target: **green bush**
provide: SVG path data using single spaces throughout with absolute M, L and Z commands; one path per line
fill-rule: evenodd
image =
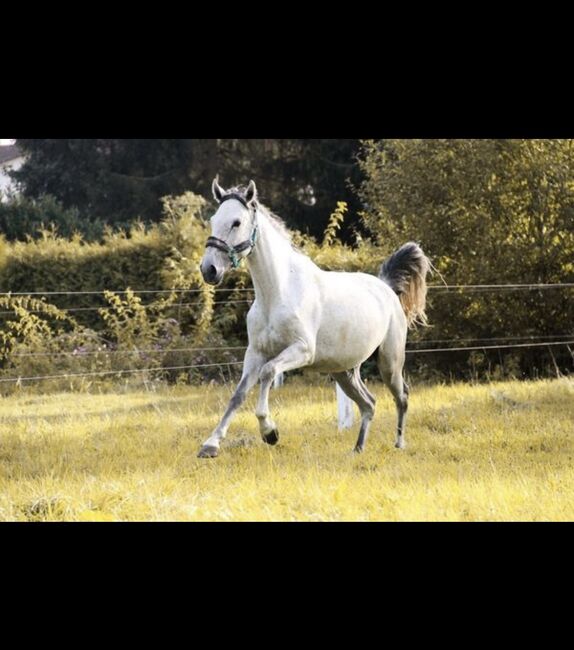
M 234 304 L 227 304 L 227 298 L 238 299 L 240 295 L 234 288 L 244 286 L 247 276 L 244 272 L 229 277 L 228 293 L 221 294 L 216 302 L 213 289 L 202 281 L 199 266 L 208 232 L 204 217 L 205 201 L 190 193 L 181 196 L 164 198 L 164 221 L 148 228 L 136 223 L 129 231 L 106 231 L 102 242 L 87 242 L 78 234 L 68 239 L 61 237 L 53 230 L 43 231 L 39 239 L 9 243 L 0 237 L 0 285 L 4 293 L 0 299 L 1 364 L 3 378 L 149 369 L 148 376 L 172 380 L 215 379 L 221 375 L 221 368 L 174 371 L 163 369 L 178 366 L 218 363 L 234 364 L 242 356 L 240 351 L 210 350 L 208 363 L 204 348 L 223 347 L 227 344 L 221 332 L 225 331 L 233 343 L 235 331 L 243 330 Z M 43 298 L 17 295 L 27 293 L 60 292 Z M 88 292 L 81 295 L 71 295 L 75 291 Z M 150 290 L 162 293 L 137 293 Z M 230 365 L 226 373 L 237 369 Z
M 43 232 L 50 231 L 64 238 L 71 238 L 78 233 L 87 241 L 93 241 L 101 239 L 104 233 L 105 225 L 101 220 L 83 220 L 76 209 L 66 209 L 53 197 L 48 195 L 38 199 L 33 199 L 19 195 L 15 195 L 5 202 L 0 202 L 0 233 L 9 241 L 27 241 L 31 239 L 41 238 Z
M 133 225 L 129 231 L 105 231 L 102 242 L 87 242 L 78 234 L 68 238 L 61 237 L 54 230 L 43 230 L 39 239 L 9 244 L 0 241 L 0 284 L 3 293 L 50 292 L 62 292 L 61 295 L 50 296 L 50 302 L 62 309 L 81 309 L 85 311 L 74 312 L 80 324 L 92 327 L 98 326 L 101 320 L 97 309 L 106 305 L 103 291 L 144 290 L 166 290 L 166 297 L 172 288 L 187 289 L 201 289 L 199 294 L 190 294 L 195 302 L 202 305 L 203 287 L 198 269 L 206 236 L 206 226 L 200 215 L 206 202 L 191 193 L 178 198 L 165 200 L 166 219 L 160 224 L 147 228 L 140 224 Z M 157 295 L 143 294 L 142 299 L 146 304 L 157 300 Z M 99 292 L 99 296 L 89 294 L 70 296 L 64 292 Z

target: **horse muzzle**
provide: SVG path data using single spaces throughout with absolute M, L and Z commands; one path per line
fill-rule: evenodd
M 200 268 L 204 281 L 208 284 L 212 285 L 216 285 L 220 284 L 223 278 L 224 273 L 224 269 L 220 269 L 209 261 L 205 261 L 201 264 Z

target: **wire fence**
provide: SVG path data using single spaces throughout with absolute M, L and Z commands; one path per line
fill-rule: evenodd
M 561 289 L 569 289 L 574 288 L 574 283 L 539 283 L 537 284 L 505 284 L 429 285 L 428 290 L 446 293 L 461 292 L 486 292 Z M 202 293 L 203 289 L 174 289 L 156 290 L 152 289 L 130 290 L 115 290 L 106 289 L 99 291 L 63 291 L 23 292 L 0 292 L 0 296 L 11 297 L 92 296 L 103 297 L 107 291 L 117 295 L 125 295 L 130 293 L 138 295 L 183 294 L 187 293 L 192 294 Z M 110 307 L 103 305 L 96 307 L 76 307 L 60 308 L 63 313 L 77 313 L 96 312 Z M 254 293 L 254 287 L 241 287 L 237 288 L 217 288 L 211 290 L 215 293 Z M 234 299 L 230 300 L 214 301 L 212 305 L 249 305 L 253 303 L 255 297 L 250 297 L 244 300 Z M 163 306 L 163 309 L 176 309 L 199 306 L 199 303 L 181 302 Z M 5 310 L 0 312 L 0 316 L 7 316 L 12 315 L 13 311 Z M 33 314 L 43 313 L 42 310 L 27 310 Z
M 485 350 L 495 350 L 517 348 L 525 348 L 546 347 L 563 346 L 574 345 L 574 338 L 573 340 L 557 342 L 530 343 L 512 344 L 507 345 L 479 346 L 458 347 L 436 348 L 425 348 L 413 350 L 413 349 L 406 350 L 406 354 L 413 354 L 437 352 L 451 352 Z
M 574 358 L 570 346 L 574 346 L 574 332 L 559 334 L 541 334 L 480 338 L 465 337 L 457 339 L 422 339 L 411 343 L 405 354 L 446 353 L 527 348 L 548 348 L 566 346 Z M 101 355 L 128 355 L 179 354 L 188 353 L 245 351 L 247 346 L 216 346 L 218 347 L 161 348 L 122 350 L 107 348 L 96 350 L 86 350 L 31 352 L 13 353 L 13 357 L 81 357 Z M 224 361 L 219 363 L 204 363 L 152 368 L 113 370 L 18 377 L 0 378 L 0 384 L 87 377 L 101 377 L 117 375 L 130 375 L 142 373 L 200 369 L 243 365 L 243 361 Z M 430 291 L 456 292 L 484 292 L 568 289 L 574 288 L 574 283 L 535 283 L 533 284 L 508 284 L 428 285 Z M 103 296 L 108 289 L 100 291 L 54 291 L 32 292 L 1 292 L 0 296 L 18 297 L 81 296 Z M 131 293 L 139 295 L 184 294 L 193 294 L 202 293 L 202 289 L 142 289 L 138 290 L 114 290 L 113 293 L 120 295 Z M 254 293 L 253 287 L 242 288 L 218 288 L 211 290 L 215 293 Z M 73 307 L 61 310 L 68 313 L 98 311 L 107 307 Z M 227 304 L 251 304 L 253 299 L 214 301 L 214 305 Z M 166 309 L 200 306 L 196 303 L 183 302 L 165 306 Z M 456 344 L 446 347 L 419 347 L 438 344 Z M 0 316 L 13 315 L 14 311 L 1 311 Z M 29 310 L 29 313 L 42 313 L 42 310 Z M 484 342 L 488 345 L 477 345 Z
M 458 284 L 454 285 L 442 284 L 434 284 L 428 285 L 428 289 L 432 291 L 506 291 L 529 290 L 569 289 L 574 288 L 574 283 L 540 283 L 510 284 Z M 119 290 L 105 289 L 94 291 L 41 291 L 19 292 L 0 292 L 0 296 L 69 296 L 85 296 L 92 295 L 103 296 L 107 291 L 118 295 L 130 293 L 137 294 L 151 294 L 196 293 L 203 293 L 203 289 L 190 289 L 178 288 L 176 289 L 127 289 Z M 232 288 L 215 288 L 210 290 L 215 293 L 254 292 L 254 287 L 244 287 Z
M 162 372 L 180 370 L 186 370 L 234 366 L 242 366 L 244 361 L 226 361 L 218 363 L 197 364 L 137 369 L 130 369 L 75 373 L 68 373 L 27 377 L 1 378 L 0 383 L 16 383 L 34 381 L 88 377 L 95 377 L 153 372 Z M 411 350 L 406 350 L 406 354 L 435 353 L 488 350 L 495 350 L 517 348 L 523 348 L 568 346 L 574 345 L 574 337 L 572 340 L 553 342 L 484 346 L 453 347 Z M 187 348 L 167 351 L 171 352 L 185 352 L 203 350 L 246 350 L 246 347 L 218 347 L 216 348 Z M 26 356 L 37 356 L 45 353 L 31 353 Z M 128 351 L 132 354 L 143 353 L 140 351 Z M 124 351 L 111 351 L 115 353 Z
M 12 357 L 42 357 L 65 356 L 80 357 L 102 355 L 142 355 L 175 353 L 245 351 L 248 346 L 226 346 L 204 347 L 172 348 L 161 347 L 153 348 L 140 348 L 128 350 L 121 350 L 103 346 L 97 350 L 84 350 L 79 348 L 69 351 L 62 350 L 42 352 L 22 352 L 11 353 Z M 562 345 L 571 344 L 571 341 L 552 342 L 552 340 L 531 345 L 522 345 L 524 339 L 535 340 L 560 338 L 561 339 L 574 338 L 574 332 L 557 335 L 526 336 L 508 337 L 496 337 L 480 339 L 469 338 L 424 340 L 409 343 L 413 345 L 447 343 L 455 344 L 464 342 L 469 343 L 500 341 L 516 341 L 522 343 L 518 345 L 494 345 L 490 346 L 480 345 L 469 347 L 417 348 L 408 348 L 406 352 L 456 351 L 480 349 L 501 349 L 515 347 L 541 347 L 549 345 Z
M 574 331 L 568 333 L 549 335 L 528 335 L 518 336 L 520 335 L 481 338 L 465 337 L 461 337 L 458 339 L 421 339 L 417 341 L 411 341 L 410 345 L 418 345 L 427 344 L 425 345 L 444 343 L 473 343 L 499 341 L 518 341 L 531 340 L 554 339 L 565 339 L 570 337 L 574 337 Z
M 427 289 L 434 290 L 438 290 L 481 291 L 505 291 L 528 290 L 541 290 L 567 288 L 574 288 L 574 283 L 534 283 L 530 284 L 495 284 L 473 285 L 429 285 Z
M 80 357 L 102 355 L 142 355 L 157 354 L 180 353 L 224 351 L 244 351 L 248 348 L 245 346 L 219 346 L 217 347 L 202 347 L 180 348 L 163 348 L 123 350 L 108 348 L 102 348 L 98 350 L 82 350 L 78 348 L 71 351 L 35 352 L 11 353 L 11 357 L 40 357 L 67 356 Z
M 169 371 L 206 368 L 232 366 L 243 365 L 243 362 L 225 362 L 227 363 L 207 364 L 200 364 L 153 368 L 139 369 L 117 370 L 76 373 L 72 373 L 38 376 L 30 377 L 4 378 L 0 379 L 0 383 L 15 383 L 55 379 L 62 379 L 88 377 L 96 377 L 114 375 L 131 374 L 148 372 Z
M 102 310 L 109 309 L 109 307 L 104 306 L 100 307 L 90 307 L 68 308 L 59 308 L 64 313 L 94 312 Z M 177 309 L 185 307 L 201 307 L 201 304 L 197 303 L 173 303 L 175 304 L 161 306 L 163 310 L 172 309 Z M 211 304 L 215 305 L 244 304 L 251 304 L 253 300 L 231 300 L 229 301 L 216 301 Z M 0 311 L 0 316 L 5 316 L 12 315 L 14 311 Z M 26 310 L 31 314 L 46 313 L 42 310 Z M 142 305 L 144 308 L 150 305 Z
M 137 294 L 162 294 L 185 293 L 203 293 L 204 289 L 179 289 L 152 290 L 151 289 L 137 290 L 130 289 L 124 290 L 117 290 L 107 289 L 88 291 L 60 291 L 0 292 L 0 296 L 56 296 L 79 295 L 83 296 L 96 295 L 101 296 L 108 292 L 116 294 L 126 294 L 130 293 Z M 243 292 L 254 291 L 254 288 L 243 288 L 219 288 L 211 289 L 212 292 L 218 293 Z

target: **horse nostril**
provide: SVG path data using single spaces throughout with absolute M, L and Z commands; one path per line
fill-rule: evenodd
M 205 281 L 210 284 L 216 284 L 220 280 L 222 273 L 215 265 L 210 263 L 206 261 L 207 262 L 202 263 L 200 267 L 201 273 Z

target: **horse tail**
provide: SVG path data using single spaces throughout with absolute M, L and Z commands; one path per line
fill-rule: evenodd
M 424 253 L 420 246 L 412 242 L 408 242 L 385 260 L 380 269 L 379 277 L 397 293 L 406 316 L 409 328 L 418 324 L 427 325 L 427 317 L 425 312 L 427 288 L 426 277 L 432 267 L 430 260 Z

